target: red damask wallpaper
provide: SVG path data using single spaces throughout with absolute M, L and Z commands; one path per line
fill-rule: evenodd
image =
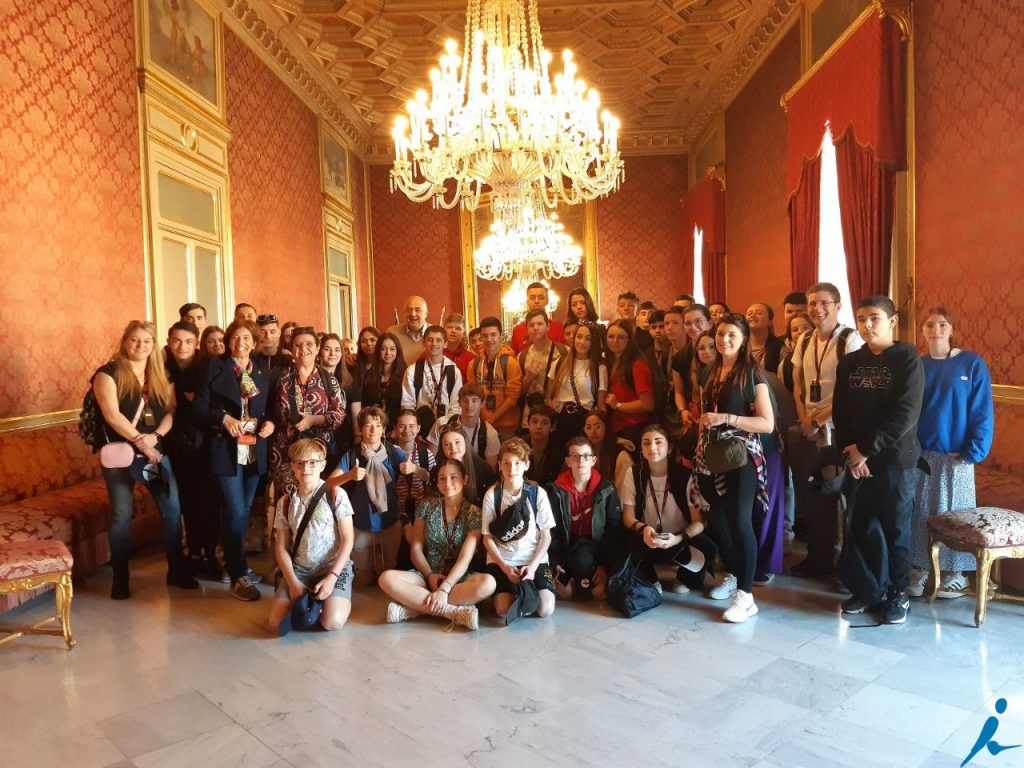
M 995 383 L 1024 386 L 1024 357 L 1021 353 L 1019 319 L 1024 313 L 1024 220 L 1019 211 L 1024 195 L 1024 136 L 1019 128 L 1024 124 L 1024 55 L 1019 44 L 1024 28 L 1024 15 L 1018 0 L 976 0 L 967 14 L 958 0 L 936 0 L 915 4 L 917 200 L 916 266 L 918 310 L 942 303 L 956 316 L 960 344 L 985 356 Z M 995 443 L 988 464 L 1024 476 L 1024 406 L 997 403 Z
M 447 305 L 449 311 L 462 311 L 460 228 L 458 210 L 435 210 L 430 203 L 413 203 L 400 191 L 390 193 L 388 177 L 390 165 L 372 165 L 370 171 L 371 221 L 373 248 L 377 326 L 383 329 L 393 324 L 396 308 L 401 316 L 405 298 L 411 294 L 422 295 L 427 301 L 430 321 L 438 321 L 442 306 Z
M 83 3 L 70 0 L 8 0 L 0 3 L 0 265 L 0 328 L 18 352 L 5 355 L 0 368 L 0 418 L 66 409 L 80 404 L 89 374 L 110 354 L 127 320 L 145 315 L 145 296 L 132 4 L 111 0 Z
M 779 102 L 780 97 L 800 77 L 800 50 L 799 29 L 795 28 L 788 33 L 726 110 L 726 178 L 727 299 L 732 309 L 743 312 L 753 302 L 768 302 L 780 311 L 783 297 L 791 290 L 788 206 L 786 177 L 787 123 Z
M 644 299 L 652 299 L 661 307 L 669 306 L 676 295 L 689 290 L 690 280 L 683 228 L 683 215 L 680 201 L 687 190 L 687 158 L 682 156 L 625 157 L 626 180 L 618 191 L 597 202 L 597 243 L 601 313 L 603 317 L 612 317 L 618 294 L 632 289 Z
M 225 51 L 227 119 L 233 135 L 228 150 L 236 301 L 248 301 L 260 312 L 274 312 L 282 319 L 324 327 L 326 320 L 326 295 L 317 117 L 303 103 L 234 33 L 225 29 Z

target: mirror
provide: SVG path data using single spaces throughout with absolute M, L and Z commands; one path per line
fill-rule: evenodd
M 488 234 L 492 218 L 490 204 L 483 200 L 475 211 L 460 210 L 463 292 L 465 299 L 464 313 L 468 327 L 475 327 L 481 318 L 493 315 L 501 318 L 506 335 L 510 334 L 513 326 L 521 321 L 525 312 L 507 312 L 502 305 L 502 298 L 509 287 L 509 281 L 480 280 L 474 271 L 473 256 L 478 242 Z M 572 289 L 583 286 L 592 294 L 596 304 L 599 300 L 596 261 L 596 201 L 588 201 L 576 206 L 560 206 L 555 210 L 566 231 L 583 250 L 580 270 L 573 276 L 549 281 L 551 291 L 559 297 L 559 303 L 553 311 L 549 308 L 549 315 L 556 320 L 563 320 L 567 312 L 566 298 Z

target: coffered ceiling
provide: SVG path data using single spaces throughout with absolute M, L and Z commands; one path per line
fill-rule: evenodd
M 599 90 L 603 102 L 622 122 L 621 141 L 624 151 L 683 151 L 697 138 L 793 13 L 798 0 L 538 0 L 544 45 L 556 53 L 566 47 L 574 50 L 582 78 Z M 276 15 L 270 25 L 291 41 L 304 47 L 300 57 L 317 70 L 317 80 L 328 85 L 367 142 L 368 155 L 386 157 L 392 121 L 416 89 L 428 86 L 427 72 L 435 65 L 447 37 L 463 42 L 466 0 L 269 0 L 263 7 Z

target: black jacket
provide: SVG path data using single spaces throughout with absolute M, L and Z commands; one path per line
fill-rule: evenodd
M 237 471 L 237 441 L 221 428 L 225 414 L 237 419 L 243 415 L 239 385 L 231 355 L 226 354 L 210 359 L 206 372 L 205 385 L 199 389 L 195 401 L 196 421 L 209 431 L 210 469 L 212 475 L 231 476 Z M 267 419 L 267 407 L 270 396 L 269 374 L 261 361 L 253 357 L 252 379 L 259 393 L 249 401 L 249 416 L 258 420 L 257 433 Z M 257 436 L 256 449 L 256 466 L 260 475 L 267 471 L 268 461 L 267 440 Z
M 614 486 L 603 476 L 595 490 L 592 511 L 592 527 L 593 537 L 598 546 L 597 563 L 607 569 L 615 565 L 623 551 L 624 533 L 621 504 Z M 564 565 L 571 551 L 572 539 L 571 503 L 569 493 L 555 482 L 545 485 L 555 521 L 548 555 L 550 566 Z

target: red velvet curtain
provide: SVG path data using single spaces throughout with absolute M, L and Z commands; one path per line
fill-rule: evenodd
M 725 217 L 725 190 L 721 180 L 712 176 L 702 180 L 689 190 L 683 202 L 684 214 L 685 238 L 688 243 L 689 288 L 692 292 L 692 258 L 695 226 L 703 230 L 702 274 L 706 300 L 726 300 L 725 260 L 726 256 Z
M 820 153 L 804 161 L 802 174 L 798 188 L 791 198 L 789 207 L 792 284 L 795 290 L 803 291 L 818 281 L 821 157 Z
M 888 295 L 890 290 L 891 256 L 895 194 L 895 168 L 893 164 L 879 162 L 871 148 L 859 145 L 851 127 L 836 143 L 838 182 L 843 237 L 852 306 L 868 295 Z
M 725 251 L 713 251 L 706 232 L 705 234 L 702 256 L 702 274 L 706 302 L 727 301 L 726 292 L 725 257 Z

